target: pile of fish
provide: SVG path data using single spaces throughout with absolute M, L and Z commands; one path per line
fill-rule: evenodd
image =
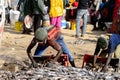
M 68 66 L 70 67 L 68 67 L 62 66 L 58 64 L 56 64 L 52 67 L 45 67 L 41 66 L 38 68 L 29 67 L 31 66 L 31 63 L 29 63 L 29 60 L 21 61 L 17 59 L 16 59 L 13 57 L 8 57 L 3 55 L 1 56 L 0 56 L 2 60 L 7 60 L 7 62 L 2 66 L 5 67 L 6 67 L 5 69 L 0 69 L 0 80 L 120 80 L 120 73 L 116 72 L 109 71 L 104 73 L 99 71 L 100 70 L 96 71 L 93 71 L 90 69 L 86 67 L 82 68 L 78 67 L 76 68 Z M 18 65 L 19 70 L 15 71 L 11 71 L 7 69 L 7 65 L 10 69 L 12 67 L 9 67 L 10 64 L 14 64 L 17 69 L 16 65 L 17 67 Z
M 68 67 L 60 66 L 55 66 L 51 68 L 47 67 L 37 68 L 30 68 L 25 70 L 21 70 L 17 72 L 3 71 L 1 69 L 0 74 L 0 80 L 120 80 L 120 74 L 116 72 L 112 73 L 114 72 L 107 72 L 105 73 L 101 72 L 97 72 L 89 71 L 84 68 L 83 69 L 81 68 Z

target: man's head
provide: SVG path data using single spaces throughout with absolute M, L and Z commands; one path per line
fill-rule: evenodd
M 108 47 L 108 43 L 107 39 L 106 39 L 103 37 L 99 37 L 97 43 L 97 44 L 100 48 L 105 49 Z
M 48 35 L 47 30 L 44 28 L 38 28 L 35 32 L 35 37 L 39 42 L 43 42 L 47 39 Z

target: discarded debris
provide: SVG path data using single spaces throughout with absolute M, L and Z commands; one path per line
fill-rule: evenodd
M 30 65 L 30 63 L 26 61 L 23 61 L 21 65 L 17 64 L 20 63 L 21 63 L 21 62 L 16 60 L 16 62 L 16 63 L 6 63 L 5 62 L 4 67 L 7 66 L 9 67 L 7 68 L 10 68 L 14 71 L 12 71 L 8 69 L 4 69 L 2 70 L 1 68 L 0 73 L 0 80 L 120 80 L 120 74 L 116 72 L 106 72 L 106 73 L 95 71 L 89 70 L 85 68 L 79 68 L 69 67 L 71 66 L 67 67 L 59 65 L 56 65 L 50 68 L 48 67 L 43 67 L 35 68 L 29 67 Z M 14 67 L 16 69 L 20 69 L 16 71 L 10 67 Z M 10 59 L 7 57 L 8 59 L 14 62 L 13 60 L 11 57 Z M 2 58 L 6 58 L 5 56 Z M 20 67 L 22 66 L 22 68 L 18 68 Z

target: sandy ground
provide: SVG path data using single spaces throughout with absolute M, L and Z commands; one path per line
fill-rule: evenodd
M 79 38 L 79 42 L 78 44 L 74 44 L 75 40 L 76 41 L 75 37 L 72 37 L 75 35 L 75 31 L 68 29 L 62 29 L 62 33 L 64 37 L 66 44 L 68 47 L 72 55 L 75 59 L 75 65 L 76 63 L 77 67 L 81 67 L 83 55 L 86 54 L 93 54 L 95 48 L 97 37 L 102 34 L 106 34 L 106 32 L 104 31 L 91 31 L 93 27 L 93 26 L 89 24 L 88 23 L 87 28 L 86 32 L 87 30 L 85 37 L 81 37 Z M 2 44 L 0 48 L 0 55 L 3 55 L 12 56 L 18 59 L 22 60 L 27 58 L 28 60 L 27 52 L 26 54 L 26 49 L 30 42 L 33 37 L 33 33 L 30 35 L 25 34 L 21 34 L 21 31 L 18 31 L 20 32 L 14 30 L 14 26 L 6 25 L 5 26 L 2 40 Z M 43 55 L 50 55 L 55 54 L 56 51 L 54 50 L 50 47 L 49 48 L 48 47 Z M 32 53 L 34 53 L 34 51 L 36 47 L 35 47 L 32 49 Z

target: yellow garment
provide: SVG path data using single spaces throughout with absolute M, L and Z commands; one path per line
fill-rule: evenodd
M 64 15 L 63 14 L 63 0 L 50 0 L 50 9 L 49 16 L 52 17 L 56 17 Z

